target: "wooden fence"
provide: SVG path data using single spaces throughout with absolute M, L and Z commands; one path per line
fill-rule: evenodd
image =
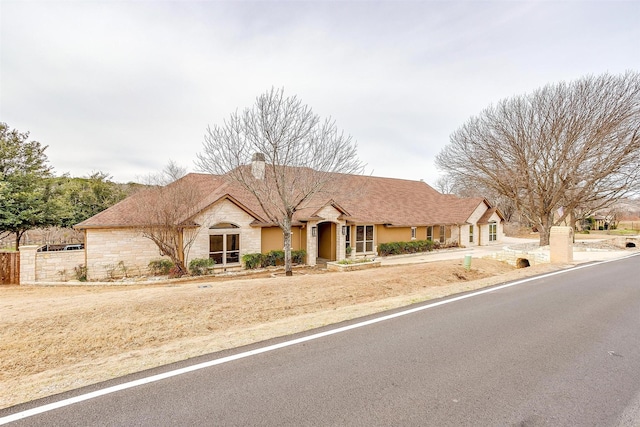
M 20 256 L 19 252 L 0 252 L 0 285 L 20 285 Z

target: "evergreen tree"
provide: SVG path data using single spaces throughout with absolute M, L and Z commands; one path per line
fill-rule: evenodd
M 19 247 L 19 243 L 22 236 L 27 230 L 59 224 L 59 201 L 57 197 L 59 188 L 50 178 L 52 169 L 47 163 L 45 151 L 47 147 L 36 141 L 28 141 L 29 133 L 21 133 L 14 129 L 10 129 L 5 123 L 0 123 L 0 233 L 14 233 L 16 238 L 16 251 Z

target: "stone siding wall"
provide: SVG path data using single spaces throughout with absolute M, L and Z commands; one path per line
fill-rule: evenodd
M 76 250 L 72 251 L 37 252 L 35 257 L 36 261 L 36 282 L 48 282 L 76 280 L 75 268 L 79 266 L 83 266 L 85 261 L 85 255 L 83 250 Z
M 85 251 L 81 250 L 65 251 L 37 252 L 39 245 L 20 246 L 20 268 L 21 284 L 30 284 L 48 282 L 64 282 L 77 279 L 75 271 L 76 266 L 77 267 L 85 264 Z
M 309 221 L 307 224 L 307 229 L 306 238 L 307 264 L 312 266 L 316 265 L 316 259 L 318 256 L 318 240 L 319 234 L 313 236 L 311 231 L 312 227 L 317 227 L 320 222 L 331 222 L 335 224 L 336 259 L 341 260 L 345 258 L 345 236 L 341 234 L 342 225 L 345 225 L 345 221 L 338 219 L 341 214 L 337 209 L 330 205 L 326 205 L 315 214 L 322 219 L 315 221 Z M 354 238 L 355 234 L 352 238 L 353 242 L 355 242 Z M 354 227 L 352 231 L 356 231 Z
M 550 263 L 550 255 L 548 251 L 534 250 L 530 251 L 505 248 L 501 251 L 493 254 L 487 257 L 493 259 L 504 262 L 517 267 L 517 263 L 518 259 L 524 259 L 528 260 L 530 266 L 547 263 Z
M 152 260 L 163 259 L 156 244 L 133 229 L 88 229 L 86 233 L 86 240 L 85 244 L 88 280 L 98 280 L 120 278 L 126 276 L 136 276 L 148 274 L 148 263 Z
M 209 258 L 209 228 L 219 223 L 231 223 L 239 227 L 240 239 L 240 259 L 244 255 L 250 253 L 261 253 L 261 227 L 251 227 L 254 218 L 236 205 L 228 200 L 223 200 L 214 205 L 202 214 L 195 218 L 195 222 L 202 225 L 202 226 L 187 257 L 187 266 L 190 259 L 198 258 Z

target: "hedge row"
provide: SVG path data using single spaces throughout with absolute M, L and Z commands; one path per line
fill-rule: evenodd
M 284 265 L 284 251 L 280 250 L 273 250 L 265 254 L 259 253 L 255 253 L 243 255 L 242 259 L 247 269 L 266 268 L 264 267 Z M 306 256 L 306 250 L 291 250 L 292 264 L 303 264 Z
M 396 242 L 382 243 L 378 245 L 378 250 L 381 256 L 427 252 L 438 249 L 449 247 L 454 247 L 458 246 L 457 243 L 453 243 L 443 244 L 438 241 L 426 240 L 412 240 L 414 241 L 402 242 Z

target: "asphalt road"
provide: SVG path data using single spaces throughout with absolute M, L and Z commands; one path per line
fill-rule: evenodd
M 15 425 L 44 426 L 137 426 L 189 425 L 230 426 L 234 425 L 295 426 L 447 426 L 597 426 L 640 425 L 640 255 L 553 275 L 419 310 L 401 316 L 317 338 L 254 355 L 247 355 L 246 351 L 263 351 L 257 346 L 208 356 L 209 360 L 230 357 L 227 362 L 68 405 L 17 421 Z M 0 412 L 0 417 L 89 391 L 85 389 Z M 234 361 L 234 353 L 248 356 Z M 106 386 L 130 380 L 123 378 Z M 284 339 L 262 345 L 279 344 Z

